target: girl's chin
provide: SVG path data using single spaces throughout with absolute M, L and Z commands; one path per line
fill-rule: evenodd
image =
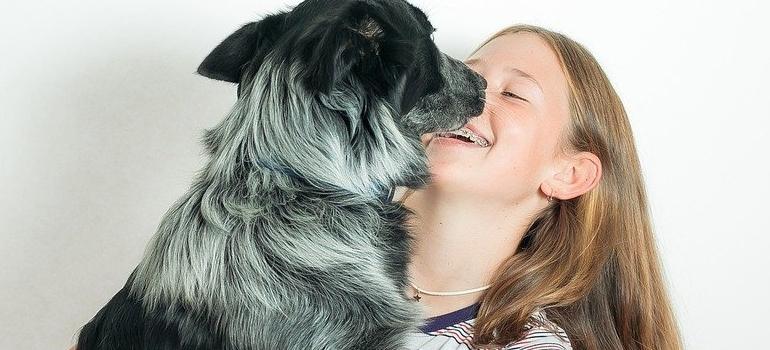
M 431 175 L 431 182 L 437 185 L 456 187 L 461 187 L 477 180 L 473 179 L 474 174 L 466 163 L 460 160 L 445 158 L 442 155 L 437 157 L 429 157 L 429 168 Z
M 436 166 L 456 168 L 459 170 L 468 171 L 471 167 L 476 166 L 480 159 L 478 155 L 475 151 L 466 149 L 464 146 L 446 146 L 430 144 L 425 150 L 429 163 Z

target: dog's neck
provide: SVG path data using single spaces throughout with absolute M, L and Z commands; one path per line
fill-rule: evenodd
M 268 170 L 280 174 L 282 174 L 292 179 L 293 181 L 298 182 L 306 186 L 313 186 L 307 180 L 292 169 L 290 167 L 282 166 L 259 160 L 255 158 L 252 162 L 263 170 Z M 378 198 L 381 203 L 388 203 L 392 201 L 395 191 L 395 186 L 390 186 L 386 189 L 378 188 L 371 189 L 370 193 L 379 194 Z M 339 187 L 332 184 L 325 184 L 325 188 Z

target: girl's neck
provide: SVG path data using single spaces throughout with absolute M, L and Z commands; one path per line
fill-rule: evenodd
M 517 247 L 525 230 L 531 219 L 527 216 L 520 214 L 527 212 L 523 206 L 506 205 L 487 200 L 443 192 L 430 187 L 415 191 L 402 202 L 416 214 L 410 218 L 410 226 L 415 239 L 408 273 L 413 283 L 422 289 L 433 291 L 455 291 L 471 289 L 484 286 L 492 282 L 494 271 L 507 257 L 511 256 Z M 434 316 L 453 311 L 478 301 L 483 291 L 455 296 L 436 296 L 421 294 L 420 303 L 428 309 L 428 316 Z M 412 296 L 416 291 L 409 285 L 406 294 Z

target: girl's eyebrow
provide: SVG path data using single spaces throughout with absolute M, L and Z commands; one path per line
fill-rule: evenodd
M 542 88 L 536 79 L 529 74 L 517 68 L 507 66 L 505 70 L 514 74 L 529 80 L 533 82 L 540 91 L 542 93 L 543 93 L 543 89 Z
M 517 68 L 509 66 L 505 66 L 505 71 L 524 78 L 533 82 L 540 91 L 543 94 L 543 89 L 539 83 L 534 77 L 527 73 Z M 479 63 L 485 64 L 487 62 L 480 58 L 469 58 L 464 63 L 469 66 Z

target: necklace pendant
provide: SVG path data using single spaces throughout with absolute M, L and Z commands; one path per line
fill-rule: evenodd
M 419 292 L 417 292 L 413 298 L 415 300 L 416 300 L 418 303 L 421 298 L 419 294 Z

